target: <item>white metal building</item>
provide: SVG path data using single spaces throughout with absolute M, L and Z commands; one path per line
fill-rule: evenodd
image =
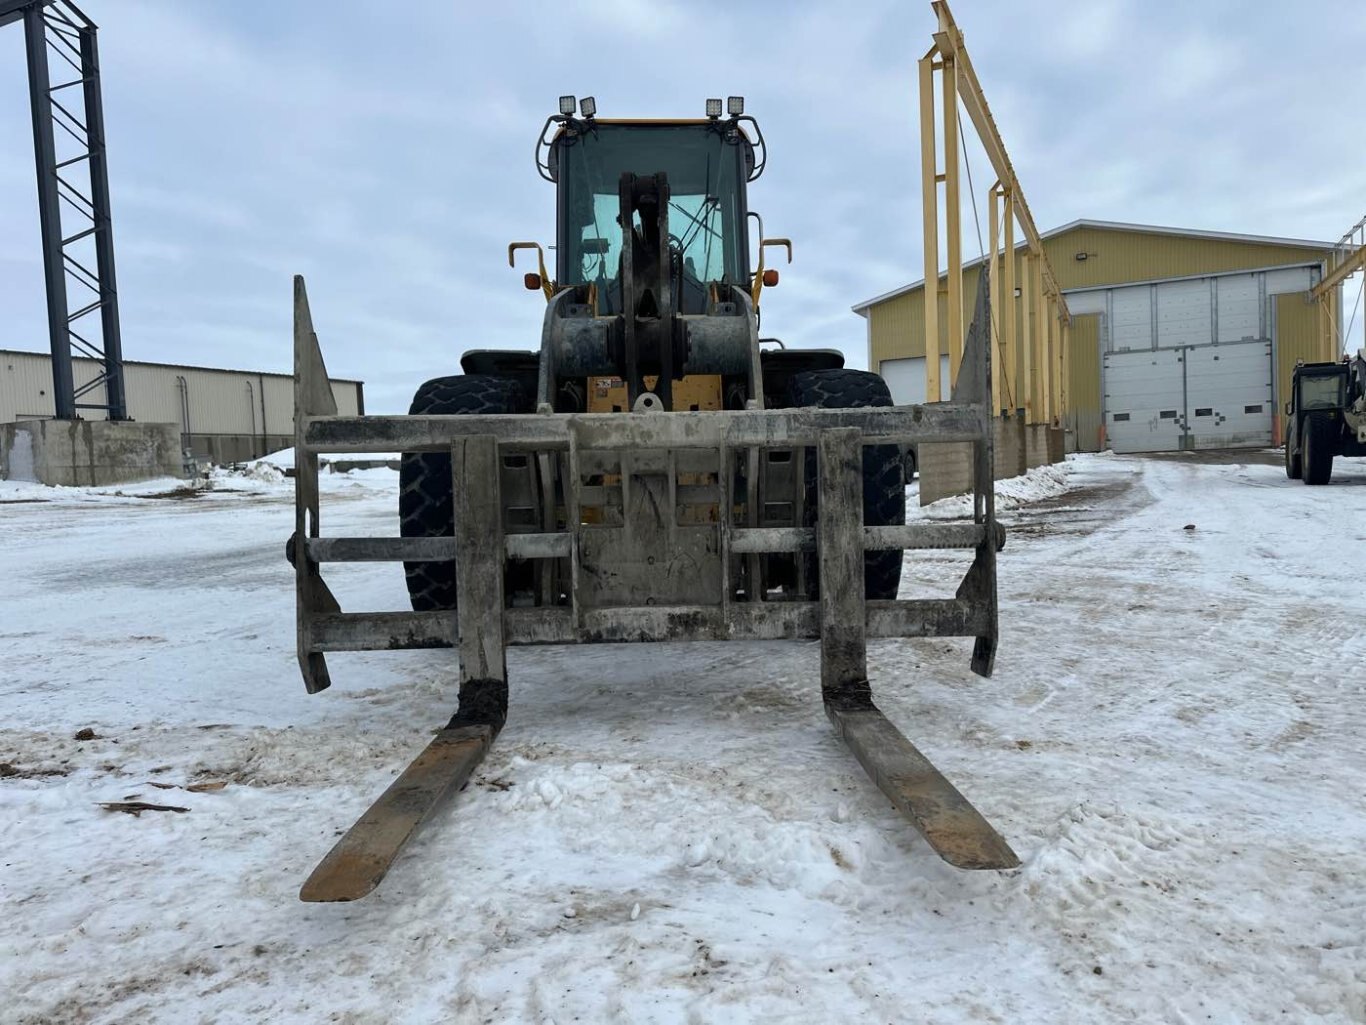
M 136 421 L 180 424 L 183 448 L 191 449 L 197 458 L 222 463 L 252 459 L 293 444 L 293 379 L 291 375 L 132 361 L 124 361 L 125 385 L 129 416 Z M 0 350 L 0 423 L 53 417 L 51 358 L 47 353 Z M 340 415 L 364 414 L 362 381 L 331 379 Z M 74 374 L 76 388 L 98 376 L 99 365 L 90 359 L 75 359 Z

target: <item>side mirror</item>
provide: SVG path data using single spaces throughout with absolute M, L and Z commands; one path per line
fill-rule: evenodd
M 509 266 L 515 267 L 515 252 L 520 249 L 533 249 L 537 252 L 538 269 L 539 273 L 532 273 L 525 275 L 524 280 L 525 286 L 530 290 L 541 288 L 548 303 L 553 297 L 557 286 L 550 278 L 546 269 L 543 249 L 539 243 L 531 242 L 513 242 L 508 245 L 508 258 Z
M 789 265 L 792 261 L 792 244 L 790 240 L 785 238 L 764 238 L 760 241 L 758 253 L 758 264 L 751 289 L 751 296 L 754 306 L 758 306 L 763 287 L 777 284 L 777 273 L 773 270 L 764 268 L 764 248 L 769 247 L 782 247 L 786 249 Z

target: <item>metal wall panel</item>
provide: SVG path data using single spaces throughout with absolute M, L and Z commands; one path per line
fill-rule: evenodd
M 890 298 L 868 308 L 869 367 L 875 367 L 885 360 L 925 356 L 923 286 Z M 964 324 L 966 329 L 973 316 L 978 285 L 979 267 L 965 268 L 963 279 Z M 939 294 L 939 352 L 947 353 L 947 299 L 944 293 Z M 1017 338 L 1022 330 L 1021 306 L 1017 304 Z M 1017 281 L 1023 272 L 1017 269 Z
M 1267 340 L 1194 348 L 1186 351 L 1186 423 L 1189 436 L 1186 447 L 1195 449 L 1218 448 L 1264 447 L 1271 444 L 1273 416 L 1271 381 L 1271 343 Z
M 53 382 L 50 357 L 44 354 L 5 351 L 0 353 L 0 422 L 11 422 L 18 419 L 53 417 L 55 409 L 52 394 Z
M 137 421 L 179 424 L 183 433 L 223 435 L 281 435 L 293 432 L 293 378 L 285 375 L 135 362 L 125 364 L 125 384 L 129 415 Z M 54 416 L 50 358 L 48 354 L 0 350 L 0 422 Z M 359 382 L 332 380 L 340 415 L 356 415 L 359 405 Z M 88 359 L 74 359 L 73 373 L 77 388 L 99 376 L 100 365 Z M 103 388 L 95 388 L 91 394 L 103 402 Z M 188 398 L 188 425 L 184 399 Z
M 1093 314 L 1103 314 L 1106 310 L 1107 290 L 1094 290 L 1090 291 L 1067 294 L 1066 300 L 1070 313 L 1074 316 Z
M 263 382 L 265 405 L 263 416 L 267 421 L 272 432 L 278 429 L 277 425 L 283 427 L 282 433 L 290 433 L 293 428 L 293 380 L 288 378 L 266 378 Z M 343 389 L 334 384 L 333 393 L 338 405 L 338 412 L 342 414 L 343 402 Z M 354 411 L 354 402 L 350 408 Z
M 1212 308 L 1212 286 L 1209 278 L 1164 283 L 1154 286 L 1156 295 L 1157 327 L 1156 343 L 1159 348 L 1173 348 L 1195 345 L 1208 344 L 1213 341 Z
M 1103 411 L 1101 388 L 1101 370 L 1100 315 L 1074 315 L 1070 331 L 1070 346 L 1068 357 L 1067 417 L 1072 434 L 1072 444 L 1076 451 L 1096 452 L 1104 450 Z
M 1217 342 L 1227 342 L 1255 339 L 1264 337 L 1259 306 L 1259 283 L 1257 274 L 1227 275 L 1215 278 L 1216 302 Z
M 1106 332 L 1107 349 L 1111 352 L 1120 352 L 1151 349 L 1153 345 L 1152 336 L 1152 310 L 1151 289 L 1148 285 L 1117 289 L 1110 294 L 1110 314 Z
M 1293 369 L 1298 361 L 1311 362 L 1318 358 L 1318 317 L 1317 305 L 1302 293 L 1271 296 L 1273 312 L 1275 363 L 1275 400 L 1277 407 L 1277 428 L 1283 428 L 1283 409 L 1289 398 Z M 1275 436 L 1276 444 L 1285 440 L 1282 431 L 1278 429 Z
M 1105 424 L 1109 446 L 1118 453 L 1180 450 L 1183 445 L 1183 366 L 1181 350 L 1164 349 L 1147 352 L 1109 353 L 1104 355 Z
M 1159 230 L 1139 231 L 1083 226 L 1045 240 L 1043 244 L 1063 289 L 1089 288 L 1294 264 L 1321 263 L 1327 254 L 1321 249 L 1243 240 L 1164 234 Z
M 1265 273 L 1267 295 L 1291 292 L 1301 292 L 1309 290 L 1318 279 L 1316 269 L 1307 267 L 1293 267 L 1273 270 Z

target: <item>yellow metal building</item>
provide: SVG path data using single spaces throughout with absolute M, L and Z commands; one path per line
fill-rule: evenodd
M 1281 408 L 1295 361 L 1320 358 L 1321 336 L 1316 307 L 1306 293 L 1322 278 L 1333 243 L 1098 221 L 1079 220 L 1043 234 L 1044 247 L 1072 316 L 1069 347 L 1064 355 L 1063 416 L 1069 450 L 1139 451 L 1265 446 L 1280 443 Z M 885 376 L 897 403 L 925 401 L 924 281 L 919 281 L 853 306 L 867 321 L 869 367 Z M 970 322 L 981 259 L 965 265 L 962 291 Z M 997 399 L 1001 409 L 1025 409 L 1024 397 L 1010 395 L 1008 382 Z M 942 380 L 948 382 L 945 312 L 939 315 Z M 1036 315 L 1017 303 L 1017 339 L 1023 335 L 1023 317 Z M 1024 249 L 1016 249 L 1016 282 L 1023 281 Z M 938 303 L 945 305 L 945 283 L 941 277 Z

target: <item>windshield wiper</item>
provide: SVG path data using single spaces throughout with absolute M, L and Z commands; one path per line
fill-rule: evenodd
M 705 229 L 709 234 L 719 239 L 720 235 L 719 231 L 711 226 L 709 222 L 712 213 L 720 207 L 720 198 L 715 196 L 706 196 L 696 215 L 692 215 L 675 201 L 670 201 L 670 206 L 689 220 L 690 227 L 681 242 L 681 249 L 686 250 L 696 236 L 698 232 Z

